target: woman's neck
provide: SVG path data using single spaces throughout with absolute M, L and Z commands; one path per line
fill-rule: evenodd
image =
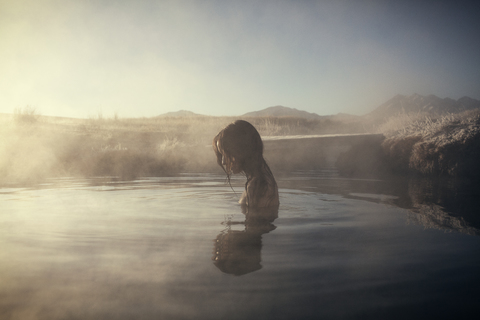
M 262 174 L 262 167 L 265 163 L 265 161 L 266 160 L 262 159 L 259 161 L 254 163 L 250 163 L 250 164 L 245 166 L 244 171 L 248 180 L 252 179 L 252 178 L 261 176 Z

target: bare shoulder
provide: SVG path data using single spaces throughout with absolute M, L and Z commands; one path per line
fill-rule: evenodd
M 247 183 L 246 190 L 244 194 L 247 206 L 258 207 L 263 207 L 278 206 L 279 202 L 278 189 L 276 183 L 262 177 L 254 177 Z
M 239 204 L 243 206 L 247 206 L 248 204 L 247 198 L 248 199 L 247 195 L 247 191 L 245 191 L 247 190 L 243 191 L 242 195 L 239 201 Z

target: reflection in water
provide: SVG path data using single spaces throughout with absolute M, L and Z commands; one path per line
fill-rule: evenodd
M 287 178 L 280 181 L 279 185 L 284 188 L 301 189 L 307 191 L 314 191 L 326 194 L 339 194 L 345 198 L 380 203 L 384 203 L 409 210 L 407 214 L 409 223 L 422 225 L 426 228 L 432 228 L 447 231 L 455 231 L 471 235 L 480 235 L 480 216 L 477 211 L 480 206 L 480 185 L 478 181 L 445 177 L 428 178 L 410 177 L 393 177 L 380 179 L 344 179 L 334 172 L 305 171 L 298 173 L 296 179 Z
M 447 179 L 428 179 L 413 179 L 409 181 L 408 188 L 408 192 L 412 203 L 411 214 L 409 214 L 409 221 L 421 224 L 428 228 L 434 228 L 448 230 L 453 230 L 472 235 L 476 235 L 480 234 L 480 218 L 478 214 L 478 209 L 480 205 L 480 200 L 478 186 L 479 185 L 469 180 Z
M 231 217 L 224 223 L 226 227 L 217 237 L 214 241 L 215 242 L 213 255 L 214 265 L 224 273 L 231 274 L 239 276 L 256 271 L 262 268 L 261 261 L 262 235 L 276 229 L 273 223 L 278 216 L 278 206 L 272 207 L 254 209 L 245 207 L 241 208 L 245 216 L 245 222 L 232 222 Z M 244 230 L 232 230 L 232 225 L 241 224 L 245 226 Z

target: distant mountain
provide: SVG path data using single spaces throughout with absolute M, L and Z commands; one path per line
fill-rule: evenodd
M 202 117 L 205 115 L 197 114 L 195 113 L 190 111 L 184 110 L 180 110 L 175 112 L 170 112 L 163 114 L 162 114 L 157 117 L 179 117 L 177 118 L 183 117 L 187 118 L 198 117 Z
M 440 98 L 434 95 L 424 96 L 417 94 L 410 95 L 412 96 L 397 95 L 380 106 L 367 115 L 371 117 L 389 117 L 394 116 L 400 113 L 429 113 L 434 114 L 455 113 L 480 108 L 480 101 L 468 97 L 464 97 L 457 100 L 454 100 L 450 98 Z
M 251 112 L 241 115 L 244 117 L 292 117 L 312 119 L 319 119 L 323 117 L 315 113 L 311 113 L 293 108 L 286 107 L 282 106 L 273 106 L 262 110 Z
M 480 101 L 467 97 L 463 97 L 457 100 L 449 98 L 440 98 L 434 95 L 424 96 L 418 94 L 414 94 L 410 96 L 398 95 L 387 101 L 371 112 L 362 117 L 343 113 L 339 113 L 335 115 L 320 116 L 318 114 L 292 108 L 281 106 L 275 106 L 256 111 L 243 114 L 242 117 L 290 117 L 312 119 L 320 119 L 345 122 L 357 121 L 361 119 L 369 118 L 374 121 L 391 117 L 401 113 L 422 113 L 436 115 L 448 113 L 459 113 L 467 110 L 480 109 Z M 205 117 L 205 115 L 198 114 L 187 110 L 182 110 L 174 112 L 168 112 L 157 117 L 181 117 L 186 118 L 201 117 Z

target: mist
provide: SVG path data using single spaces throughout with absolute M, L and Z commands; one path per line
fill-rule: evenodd
M 4 182 L 23 183 L 38 182 L 48 178 L 61 177 L 83 177 L 104 176 L 125 179 L 152 176 L 165 176 L 188 172 L 223 172 L 216 162 L 211 145 L 213 137 L 224 127 L 238 118 L 232 117 L 210 117 L 204 116 L 188 117 L 122 118 L 117 116 L 107 117 L 100 114 L 88 119 L 63 118 L 43 116 L 33 108 L 22 108 L 12 115 L 3 114 L 1 118 L 0 171 L 0 179 Z M 310 120 L 299 118 L 283 117 L 277 118 L 263 117 L 247 119 L 257 128 L 263 137 L 275 136 L 345 133 L 364 133 L 365 129 L 363 124 L 328 120 Z M 271 147 L 265 142 L 266 155 L 273 168 L 281 171 L 304 167 L 318 167 L 324 165 L 322 156 L 305 159 L 298 153 L 294 162 L 285 161 L 285 150 Z
M 64 177 L 108 177 L 115 179 L 131 180 L 141 177 L 155 177 L 176 175 L 180 173 L 223 173 L 217 164 L 211 145 L 213 137 L 223 128 L 239 117 L 218 117 L 204 116 L 182 117 L 122 118 L 117 115 L 106 117 L 101 114 L 85 119 L 51 117 L 42 115 L 34 108 L 22 108 L 11 114 L 0 114 L 0 182 L 5 183 L 37 183 L 49 178 Z M 472 177 L 480 175 L 475 164 L 477 160 L 474 150 L 480 135 L 478 128 L 479 114 L 478 109 L 454 114 L 422 114 L 418 112 L 403 113 L 387 118 L 357 117 L 312 119 L 289 117 L 259 117 L 243 118 L 255 126 L 264 140 L 265 157 L 275 174 L 289 173 L 294 171 L 333 168 L 345 175 L 366 175 L 405 174 L 468 176 Z

